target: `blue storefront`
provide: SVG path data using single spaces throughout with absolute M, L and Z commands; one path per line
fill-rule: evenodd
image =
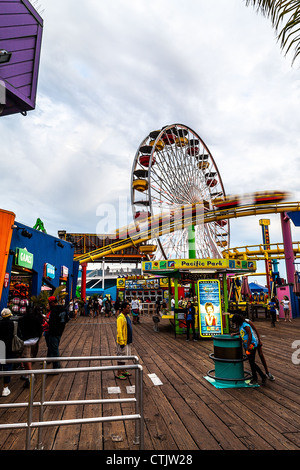
M 58 286 L 64 285 L 68 294 L 67 301 L 76 296 L 76 290 L 79 266 L 79 262 L 74 262 L 74 248 L 72 244 L 17 222 L 15 221 L 7 265 L 5 278 L 0 305 L 0 311 L 12 303 L 13 299 L 16 300 L 15 305 L 21 309 L 26 305 L 26 301 L 30 301 L 32 296 L 38 296 L 42 290 L 47 290 L 50 296 Z

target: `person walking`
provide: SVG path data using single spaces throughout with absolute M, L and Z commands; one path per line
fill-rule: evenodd
M 131 321 L 129 316 L 130 310 L 130 306 L 129 302 L 125 301 L 121 305 L 121 312 L 117 319 L 117 356 L 121 357 L 124 356 L 131 356 L 132 333 L 132 326 Z M 117 373 L 116 378 L 122 380 L 126 380 L 131 374 L 125 370 L 121 369 Z M 122 366 L 126 364 L 125 361 L 120 359 L 117 363 L 118 365 Z
M 111 316 L 112 304 L 111 300 L 108 296 L 105 302 L 105 317 L 109 317 Z
M 74 319 L 76 322 L 77 318 L 79 307 L 78 299 L 75 299 L 74 304 Z
M 187 306 L 185 310 L 185 318 L 186 322 L 187 336 L 186 341 L 189 341 L 190 328 L 192 328 L 193 336 L 193 340 L 196 341 L 197 341 L 195 330 L 195 308 L 192 304 L 191 301 L 187 301 Z
M 133 319 L 133 324 L 141 323 L 139 321 L 139 315 L 140 311 L 139 308 L 139 304 L 138 300 L 136 296 L 134 296 L 131 302 L 131 307 Z
M 277 296 L 274 297 L 275 301 L 274 299 L 276 306 L 276 321 L 279 322 L 279 314 L 280 306 L 279 301 L 277 297 Z
M 70 318 L 73 318 L 74 310 L 74 302 L 75 301 L 71 300 L 68 307 L 69 313 Z
M 152 318 L 154 323 L 154 324 L 153 328 L 155 332 L 159 332 L 160 313 L 159 310 L 157 313 L 156 311 Z
M 0 339 L 5 345 L 5 352 L 6 356 L 5 359 L 13 359 L 15 356 L 12 350 L 12 343 L 14 335 L 14 323 L 12 320 L 12 313 L 10 309 L 6 308 L 1 311 L 0 328 Z M 9 386 L 11 380 L 11 376 L 3 376 L 3 385 L 2 396 L 4 397 L 9 396 L 11 392 Z M 8 372 L 12 371 L 13 367 L 12 363 L 8 364 L 6 363 L 2 365 L 4 372 Z M 18 335 L 19 337 L 19 330 Z
M 50 296 L 48 300 L 50 310 L 49 321 L 48 344 L 48 348 L 47 357 L 59 358 L 60 354 L 59 351 L 59 346 L 65 327 L 68 318 L 65 306 L 59 305 L 57 300 L 55 296 Z M 53 368 L 58 369 L 62 367 L 59 361 L 55 361 L 53 364 Z
M 273 296 L 272 298 L 268 303 L 269 308 L 271 317 L 271 326 L 274 327 L 276 326 L 276 304 L 275 299 Z
M 38 353 L 39 346 L 39 342 L 43 332 L 43 316 L 40 307 L 36 307 L 32 308 L 29 307 L 24 315 L 20 318 L 19 322 L 19 326 L 22 338 L 24 342 L 24 348 L 21 357 L 24 358 L 36 358 Z M 30 383 L 29 376 L 25 375 L 21 377 L 24 381 L 24 387 L 28 388 Z M 24 361 L 24 365 L 25 369 L 29 371 L 32 370 L 32 362 L 28 362 Z
M 98 301 L 98 307 L 99 315 L 101 316 L 102 311 L 103 301 L 102 295 L 100 295 Z
M 98 317 L 99 311 L 99 302 L 97 297 L 94 297 L 93 302 L 93 310 L 94 314 L 93 317 L 94 318 Z
M 285 320 L 284 320 L 286 323 L 287 319 L 291 322 L 290 313 L 290 302 L 288 297 L 286 296 L 284 296 L 282 301 L 281 302 L 282 306 L 283 305 Z
M 115 315 L 118 316 L 120 312 L 120 299 L 118 296 L 117 298 L 114 305 Z
M 251 326 L 248 322 L 245 322 L 241 315 L 235 314 L 231 320 L 237 325 L 246 354 L 248 357 L 251 370 L 252 374 L 252 378 L 250 381 L 250 385 L 258 385 L 258 373 L 260 376 L 264 385 L 266 379 L 266 375 L 262 371 L 255 361 L 255 357 L 258 344 L 258 342 L 253 333 L 253 330 Z

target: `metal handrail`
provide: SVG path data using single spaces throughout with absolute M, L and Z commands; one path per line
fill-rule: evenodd
M 0 424 L 0 429 L 26 429 L 26 450 L 30 450 L 31 446 L 31 432 L 33 428 L 38 428 L 38 443 L 37 448 L 42 450 L 42 428 L 49 426 L 57 426 L 77 424 L 84 424 L 115 421 L 135 420 L 135 435 L 134 444 L 139 446 L 140 450 L 144 450 L 144 424 L 143 401 L 143 368 L 138 362 L 139 360 L 137 356 L 122 356 L 122 361 L 132 360 L 136 363 L 131 365 L 101 366 L 89 366 L 72 368 L 46 369 L 47 362 L 68 361 L 75 361 L 120 360 L 119 356 L 82 356 L 80 357 L 38 358 L 8 359 L 4 362 L 9 363 L 43 362 L 43 368 L 34 370 L 26 370 L 25 374 L 30 376 L 30 382 L 28 402 L 24 403 L 8 403 L 0 404 L 0 408 L 13 408 L 28 407 L 27 422 L 23 423 Z M 135 370 L 135 398 L 107 399 L 87 400 L 45 401 L 45 393 L 46 375 L 53 374 L 74 373 L 100 371 L 125 370 Z M 135 414 L 129 415 L 114 416 L 48 421 L 43 421 L 44 406 L 103 404 L 109 403 L 135 403 Z M 33 402 L 36 377 L 42 375 L 41 397 L 39 402 Z M 0 371 L 0 376 L 17 376 L 24 375 L 24 370 L 22 371 Z M 39 421 L 35 422 L 32 420 L 33 408 L 40 406 Z

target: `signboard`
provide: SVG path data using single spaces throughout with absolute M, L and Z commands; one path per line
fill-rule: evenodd
M 141 289 L 139 290 L 145 289 L 149 290 L 150 289 L 159 289 L 163 287 L 168 287 L 168 279 L 155 278 L 149 279 L 135 279 L 137 280 L 130 279 L 118 278 L 117 281 L 117 288 L 120 289 L 134 289 L 136 290 Z
M 256 271 L 256 262 L 254 261 L 237 260 L 221 259 L 178 259 L 174 260 L 152 261 L 142 262 L 142 268 L 144 272 L 152 272 L 161 270 L 166 271 L 179 270 L 183 270 L 191 271 L 196 270 L 200 272 L 203 270 L 221 271 L 228 270 L 237 271 L 235 270 L 252 271 Z
M 205 337 L 211 337 L 211 336 L 223 334 L 223 330 L 221 308 L 221 303 L 220 282 L 214 278 L 209 280 L 199 280 L 197 284 L 198 294 L 199 329 L 200 336 Z
M 55 277 L 55 266 L 52 265 L 48 263 L 45 263 L 45 277 L 49 279 L 54 279 Z
M 27 249 L 16 248 L 15 263 L 18 266 L 26 268 L 31 270 L 33 266 L 33 263 L 34 255 L 28 252 Z
M 67 278 L 69 274 L 69 270 L 68 267 L 64 266 L 61 266 L 61 277 L 63 278 Z

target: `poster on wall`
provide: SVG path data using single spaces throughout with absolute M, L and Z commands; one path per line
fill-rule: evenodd
M 223 332 L 221 309 L 221 299 L 220 284 L 219 280 L 214 279 L 199 280 L 197 284 L 198 294 L 199 327 L 200 336 L 205 337 L 210 337 L 216 335 L 222 334 Z

